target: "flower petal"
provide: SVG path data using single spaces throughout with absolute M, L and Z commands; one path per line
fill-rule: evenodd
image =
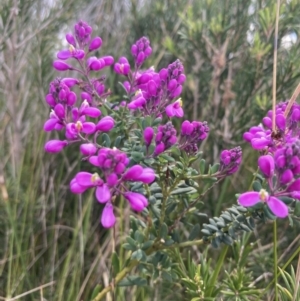
M 101 224 L 106 228 L 110 228 L 113 227 L 116 221 L 116 219 L 113 210 L 113 205 L 111 203 L 107 203 L 104 208 L 102 212 L 101 220 Z
M 97 186 L 96 191 L 96 196 L 97 200 L 101 203 L 105 203 L 109 201 L 111 198 L 111 194 L 109 189 L 107 185 L 105 184 L 101 185 L 103 186 Z
M 86 172 L 79 172 L 75 177 L 76 181 L 80 186 L 87 187 L 93 187 L 94 185 L 92 181 L 93 174 Z
M 239 204 L 246 207 L 250 207 L 260 202 L 260 199 L 259 192 L 251 191 L 252 192 L 247 192 L 240 195 L 238 199 Z
M 288 217 L 288 208 L 286 204 L 285 204 L 280 200 L 275 197 L 271 196 L 268 200 L 267 203 L 270 209 L 273 213 L 276 216 L 280 218 L 285 218 L 287 215 Z

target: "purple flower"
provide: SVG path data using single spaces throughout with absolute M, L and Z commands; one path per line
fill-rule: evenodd
M 130 71 L 130 66 L 128 62 L 127 58 L 123 57 L 121 57 L 118 62 L 114 66 L 114 71 L 119 74 L 121 74 L 127 76 Z
M 150 56 L 152 52 L 152 48 L 150 47 L 150 43 L 148 39 L 145 37 L 143 37 L 137 41 L 136 42 L 136 43 L 132 45 L 131 50 L 131 52 L 135 60 L 137 66 L 141 66 L 146 59 Z
M 96 191 L 95 194 L 97 199 L 100 203 L 104 203 L 108 202 L 111 198 L 111 194 L 109 188 L 103 181 L 99 176 L 97 173 L 92 174 L 87 172 L 80 172 L 75 176 L 76 182 L 77 184 L 85 188 L 89 188 L 96 187 Z
M 116 219 L 113 210 L 113 205 L 109 202 L 108 201 L 103 209 L 101 217 L 101 222 L 102 226 L 106 228 L 110 228 L 113 227 L 116 221 Z
M 181 135 L 185 136 L 186 135 L 188 136 L 189 135 L 193 132 L 194 128 L 192 124 L 187 120 L 186 120 L 182 123 L 181 128 Z
M 94 155 L 97 151 L 97 147 L 92 143 L 85 143 L 80 145 L 80 150 L 83 155 L 88 156 Z
M 146 184 L 149 184 L 153 182 L 155 178 L 155 176 L 154 171 L 150 168 L 143 168 L 143 167 L 139 165 L 135 165 L 133 166 L 127 170 L 123 177 L 123 180 L 128 181 L 140 181 Z
M 57 54 L 57 58 L 62 60 L 66 60 L 70 58 L 74 58 L 80 60 L 84 58 L 85 54 L 84 50 L 78 49 L 71 45 L 68 50 L 63 50 L 58 52 Z
M 163 125 L 158 126 L 157 133 L 155 139 L 156 144 L 157 146 L 155 150 L 155 153 L 158 154 L 157 152 L 166 150 L 172 146 L 177 142 L 176 131 L 176 130 L 173 125 L 170 121 Z M 161 145 L 159 148 L 159 144 L 160 146 L 162 142 L 163 144 L 163 148 Z
M 266 178 L 270 178 L 273 176 L 275 168 L 275 165 L 273 157 L 270 155 L 266 155 L 259 157 L 258 162 L 259 167 L 262 172 Z
M 189 154 L 194 154 L 198 151 L 198 147 L 203 140 L 207 137 L 209 130 L 209 128 L 206 121 L 202 122 L 195 121 L 191 122 L 187 120 L 182 123 L 181 130 L 181 135 L 179 143 L 179 148 Z
M 220 165 L 219 172 L 220 176 L 226 175 L 230 175 L 237 171 L 241 162 L 242 155 L 242 151 L 241 147 L 235 147 L 235 148 L 228 150 L 224 150 L 221 152 L 220 159 Z
M 97 108 L 93 107 L 90 106 L 87 100 L 84 100 L 80 107 L 78 112 L 80 116 L 85 115 L 90 117 L 95 118 L 99 117 L 101 115 L 101 111 Z
M 114 120 L 113 118 L 109 116 L 106 116 L 103 118 L 97 123 L 96 128 L 98 131 L 105 132 L 109 132 L 114 126 Z
M 52 153 L 56 153 L 61 151 L 62 149 L 68 145 L 68 141 L 64 140 L 65 141 L 57 140 L 49 140 L 45 145 L 45 151 Z
M 60 71 L 73 70 L 73 67 L 69 65 L 64 62 L 60 61 L 55 61 L 53 62 L 53 66 L 56 70 Z
M 95 37 L 91 42 L 89 46 L 89 50 L 90 52 L 96 50 L 101 47 L 102 43 L 102 39 L 99 37 Z
M 69 139 L 75 139 L 77 138 L 79 133 L 83 133 L 89 135 L 89 134 L 93 134 L 96 130 L 96 126 L 95 124 L 91 122 L 87 122 L 79 120 L 75 123 L 68 123 L 66 126 L 66 137 Z
M 239 196 L 238 200 L 239 204 L 240 204 L 245 207 L 250 207 L 260 202 L 262 202 L 266 203 L 274 215 L 280 218 L 284 218 L 288 216 L 288 207 L 282 201 L 277 198 L 273 196 L 269 196 L 268 192 L 266 190 L 262 189 L 258 192 L 253 191 L 244 193 Z
M 89 42 L 91 38 L 92 29 L 87 23 L 83 21 L 79 21 L 74 27 L 75 31 L 75 36 L 80 46 L 82 47 L 86 46 Z
M 133 210 L 138 211 L 138 212 L 143 210 L 147 205 L 148 207 L 148 202 L 146 198 L 142 194 L 133 192 L 126 192 L 124 195 L 124 196 L 129 202 Z
M 154 133 L 154 131 L 152 127 L 146 127 L 143 133 L 144 140 L 147 147 L 150 145 L 153 139 Z
M 153 170 L 154 169 L 148 168 L 143 168 L 143 170 L 141 174 L 137 177 L 137 181 L 140 181 L 144 183 L 144 184 L 148 184 L 152 183 L 155 179 L 155 174 Z
M 184 113 L 182 107 L 182 101 L 183 100 L 179 99 L 177 101 L 172 104 L 168 105 L 166 108 L 166 114 L 170 117 L 176 116 L 177 117 L 183 117 Z

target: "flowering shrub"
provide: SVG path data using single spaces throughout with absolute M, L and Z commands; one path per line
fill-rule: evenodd
M 255 219 L 264 220 L 287 217 L 300 197 L 299 136 L 298 123 L 300 119 L 300 110 L 298 105 L 293 104 L 290 111 L 286 110 L 287 102 L 276 105 L 276 132 L 272 131 L 272 111 L 263 120 L 264 126 L 253 127 L 243 136 L 259 153 L 258 165 L 261 173 L 256 175 L 252 191 L 243 193 L 238 196 L 238 203 L 222 213 L 220 217 L 210 218 L 208 223 L 203 225 L 201 230 L 196 225 L 192 230 L 188 241 L 181 241 L 177 233 L 180 224 L 188 214 L 201 214 L 201 199 L 222 180 L 238 171 L 242 158 L 242 149 L 238 147 L 221 151 L 219 163 L 207 166 L 199 147 L 209 134 L 209 125 L 204 121 L 182 121 L 179 133 L 172 122 L 174 118 L 184 117 L 183 104 L 180 95 L 186 78 L 182 63 L 178 60 L 157 72 L 153 68 L 141 69 L 152 51 L 149 40 L 144 36 L 131 47 L 133 65 L 123 56 L 114 65 L 114 58 L 110 56 L 96 57 L 92 53 L 102 47 L 102 39 L 98 37 L 92 38 L 92 29 L 87 23 L 80 21 L 75 26 L 75 34 L 67 34 L 66 39 L 70 49 L 59 51 L 53 66 L 57 71 L 73 71 L 78 77 L 58 78 L 51 82 L 46 101 L 51 109 L 50 117 L 44 124 L 44 131 L 58 131 L 61 139 L 50 140 L 45 145 L 45 150 L 54 154 L 74 144 L 78 147 L 83 159 L 90 163 L 90 171 L 79 171 L 70 182 L 71 193 L 81 194 L 90 189 L 95 189 L 95 197 L 102 206 L 101 225 L 106 228 L 118 227 L 116 212 L 120 197 L 125 199 L 134 212 L 141 212 L 132 216 L 132 231 L 127 238 L 123 248 L 131 251 L 130 260 L 125 268 L 120 271 L 111 285 L 105 288 L 95 296 L 94 301 L 99 300 L 116 285 L 139 284 L 140 278 L 133 278 L 128 275 L 133 268 L 139 265 L 151 275 L 156 275 L 158 268 L 168 270 L 170 279 L 176 279 L 177 275 L 169 270 L 170 260 L 165 250 L 209 243 L 216 247 L 222 243 L 231 245 L 241 231 L 252 231 L 255 226 Z M 125 95 L 116 102 L 111 102 L 109 98 L 111 92 L 105 85 L 104 77 L 98 73 L 110 65 L 123 80 L 122 84 Z M 202 239 L 194 240 L 202 232 Z

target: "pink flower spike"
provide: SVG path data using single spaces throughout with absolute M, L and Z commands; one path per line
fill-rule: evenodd
M 268 200 L 267 203 L 270 209 L 274 215 L 280 218 L 284 218 L 288 216 L 288 208 L 286 204 L 285 204 L 280 200 L 275 197 L 271 196 Z
M 110 201 L 111 198 L 111 194 L 109 188 L 106 184 L 101 185 L 97 186 L 96 191 L 96 197 L 98 201 L 98 202 L 102 203 L 106 203 L 106 202 Z
M 49 140 L 45 145 L 45 151 L 52 153 L 56 153 L 61 151 L 62 149 L 68 145 L 68 143 L 65 139 L 65 141 L 57 140 Z
M 124 174 L 123 179 L 126 181 L 137 181 L 139 177 L 142 173 L 143 171 L 143 167 L 139 165 L 135 165 L 133 166 L 127 170 L 128 171 Z
M 260 157 L 259 156 L 258 163 L 259 167 L 263 174 L 268 178 L 272 177 L 274 173 L 275 165 L 273 157 L 270 155 L 265 155 Z
M 113 227 L 116 221 L 116 219 L 113 210 L 113 205 L 110 203 L 106 203 L 106 204 L 102 212 L 101 218 L 101 222 L 102 226 L 106 228 L 110 228 Z
M 245 207 L 250 207 L 260 202 L 260 192 L 250 191 L 251 192 L 247 192 L 240 195 L 238 199 L 239 204 L 240 204 Z
M 73 68 L 69 65 L 64 62 L 60 61 L 54 61 L 53 64 L 53 66 L 56 70 L 61 71 L 72 70 Z

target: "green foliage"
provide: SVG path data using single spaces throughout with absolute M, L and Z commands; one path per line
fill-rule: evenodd
M 142 276 L 130 275 L 120 280 L 114 291 L 115 300 L 217 300 L 262 300 L 273 295 L 271 288 L 259 295 L 271 278 L 272 249 L 267 246 L 272 241 L 268 224 L 274 217 L 265 206 L 248 210 L 235 205 L 234 193 L 248 189 L 251 178 L 235 176 L 224 181 L 220 190 L 213 189 L 216 179 L 213 175 L 219 167 L 209 163 L 216 162 L 221 149 L 241 142 L 241 134 L 251 125 L 257 124 L 270 106 L 273 62 L 275 11 L 274 1 L 181 1 L 153 0 L 141 7 L 139 1 L 132 1 L 129 9 L 125 1 L 86 1 L 83 9 L 82 2 L 74 0 L 54 1 L 4 1 L 0 5 L 0 54 L 2 66 L 0 73 L 0 142 L 0 175 L 6 180 L 1 184 L 0 209 L 0 296 L 8 299 L 13 297 L 28 300 L 92 300 L 132 261 L 137 262 L 136 271 Z M 45 135 L 40 133 L 46 114 L 43 103 L 50 79 L 55 75 L 50 67 L 56 50 L 61 48 L 58 38 L 64 28 L 70 28 L 78 16 L 99 27 L 95 30 L 104 38 L 101 54 L 110 52 L 117 57 L 129 53 L 125 49 L 140 36 L 147 35 L 152 42 L 153 54 L 148 66 L 162 67 L 180 57 L 188 74 L 183 97 L 186 115 L 189 119 L 207 120 L 211 129 L 210 138 L 195 157 L 188 158 L 177 149 L 172 149 L 170 155 L 159 156 L 159 162 L 145 157 L 145 148 L 137 143 L 141 130 L 150 125 L 157 126 L 161 120 L 139 119 L 135 133 L 130 138 L 121 134 L 133 126 L 127 113 L 122 108 L 114 112 L 120 119 L 113 136 L 104 134 L 97 138 L 102 145 L 121 147 L 130 153 L 131 162 L 141 162 L 149 166 L 157 164 L 164 166 L 157 176 L 167 184 L 162 188 L 156 182 L 145 188 L 134 183 L 130 190 L 150 194 L 148 215 L 130 216 L 124 208 L 124 200 L 119 201 L 119 227 L 114 234 L 100 228 L 98 219 L 100 208 L 94 204 L 93 195 L 83 195 L 84 201 L 68 192 L 69 180 L 76 170 L 85 166 L 73 149 L 55 158 L 43 154 Z M 287 34 L 299 35 L 300 4 L 294 0 L 283 5 L 280 13 L 277 88 L 277 100 L 288 99 L 299 80 L 300 55 L 299 39 L 290 45 L 284 43 Z M 294 248 L 292 241 L 299 232 L 300 205 L 291 199 L 281 198 L 292 207 L 294 228 L 283 222 L 279 228 L 278 250 L 286 263 Z M 289 273 L 279 268 L 281 276 L 277 284 L 282 300 L 298 300 L 297 278 L 292 267 Z M 107 82 L 115 93 L 111 100 L 119 101 L 123 94 L 114 74 L 108 74 Z M 265 237 L 265 246 L 255 242 L 258 235 L 240 234 L 254 230 L 253 218 L 258 221 L 259 237 Z M 244 151 L 244 171 L 253 174 L 252 163 L 257 160 Z M 197 245 L 201 237 L 209 245 L 178 252 L 180 247 Z M 228 251 L 223 253 L 210 247 L 210 242 L 214 247 L 229 245 Z M 253 185 L 254 190 L 261 189 L 261 183 L 257 180 Z M 165 216 L 161 221 L 161 207 L 164 202 Z M 200 199 L 193 204 L 195 197 Z

